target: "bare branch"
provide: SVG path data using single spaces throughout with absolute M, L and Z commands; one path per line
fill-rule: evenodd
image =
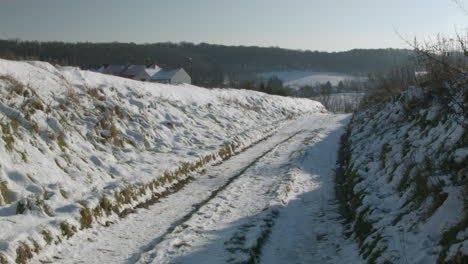
M 460 0 L 452 0 L 452 2 L 454 2 L 460 9 L 465 15 L 468 15 L 468 12 L 464 6 L 461 2 Z

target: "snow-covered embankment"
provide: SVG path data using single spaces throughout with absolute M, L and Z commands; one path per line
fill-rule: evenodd
M 370 263 L 434 263 L 451 259 L 461 261 L 462 255 L 468 255 L 468 181 L 468 141 L 466 127 L 463 127 L 464 117 L 462 111 L 447 111 L 447 107 L 457 107 L 453 102 L 445 106 L 441 105 L 435 96 L 424 89 L 414 89 L 407 91 L 385 103 L 355 115 L 350 125 L 343 151 L 346 155 L 344 165 L 346 180 L 345 184 L 354 237 L 360 245 L 360 255 Z
M 321 104 L 311 100 L 280 97 L 251 91 L 224 89 L 205 89 L 189 85 L 175 86 L 140 82 L 81 70 L 69 67 L 56 68 L 47 63 L 35 62 L 16 62 L 0 60 L 0 219 L 1 223 L 0 242 L 0 262 L 24 262 L 43 247 L 59 243 L 80 230 L 90 228 L 97 224 L 105 225 L 130 212 L 133 208 L 155 200 L 164 195 L 174 191 L 190 179 L 190 172 L 200 169 L 204 165 L 222 160 L 272 133 L 284 120 L 304 113 L 325 111 Z

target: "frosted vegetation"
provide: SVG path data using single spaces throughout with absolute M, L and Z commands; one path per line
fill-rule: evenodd
M 348 211 L 348 217 L 351 222 L 350 233 L 359 244 L 361 256 L 369 263 L 437 263 L 447 261 L 453 261 L 447 263 L 463 263 L 462 256 L 468 254 L 468 172 L 467 168 L 468 160 L 467 136 L 465 114 L 459 106 L 466 102 L 466 77 L 459 77 L 444 83 L 446 91 L 454 91 L 449 101 L 441 100 L 441 95 L 435 93 L 435 89 L 412 88 L 381 103 L 355 115 L 343 140 L 342 159 L 342 169 L 345 179 L 342 184 Z

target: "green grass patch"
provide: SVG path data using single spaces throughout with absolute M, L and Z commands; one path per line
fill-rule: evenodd
M 407 189 L 410 186 L 411 182 L 410 174 L 412 169 L 415 167 L 415 164 L 411 164 L 409 165 L 408 165 L 399 182 L 397 186 L 397 191 L 401 193 Z
M 5 135 L 3 136 L 2 137 L 2 138 L 6 145 L 5 144 L 5 149 L 10 152 L 12 152 L 14 149 L 14 141 L 15 141 L 13 136 L 11 135 Z
M 366 219 L 366 214 L 370 211 L 370 207 L 366 207 L 363 211 L 360 212 L 356 218 L 353 229 L 357 240 L 361 248 L 365 239 L 374 231 L 372 222 Z
M 442 237 L 439 243 L 441 245 L 442 249 L 439 255 L 438 259 L 439 263 L 443 263 L 446 257 L 451 245 L 461 242 L 457 238 L 457 234 L 467 229 L 468 227 L 468 208 L 465 208 L 464 213 L 464 218 L 458 223 L 453 226 L 443 233 Z
M 77 231 L 76 227 L 72 225 L 65 221 L 60 223 L 60 228 L 62 235 L 68 239 L 72 237 Z
M 43 238 L 47 245 L 51 245 L 53 241 L 53 237 L 50 231 L 46 229 L 44 229 L 41 233 L 43 237 Z
M 27 211 L 25 210 L 31 210 L 31 207 L 28 200 L 20 200 L 17 202 L 16 213 L 17 214 L 23 214 Z
M 382 146 L 381 152 L 380 155 L 380 160 L 382 168 L 385 168 L 386 166 L 386 157 L 387 153 L 391 151 L 392 149 L 392 148 L 389 143 L 384 143 Z
M 65 136 L 64 133 L 60 133 L 57 138 L 57 143 L 61 150 L 64 151 L 64 149 L 68 147 L 68 146 L 65 140 Z

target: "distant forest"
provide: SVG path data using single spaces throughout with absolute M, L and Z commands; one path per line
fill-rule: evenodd
M 14 40 L 0 40 L 0 58 L 39 60 L 65 65 L 79 66 L 83 69 L 95 69 L 104 64 L 143 64 L 149 60 L 155 63 L 169 68 L 182 67 L 192 74 L 193 83 L 204 86 L 222 86 L 224 76 L 229 76 L 230 80 L 241 79 L 247 75 L 260 72 L 297 70 L 338 72 L 363 75 L 375 72 L 385 72 L 391 69 L 408 63 L 412 54 L 412 50 L 400 49 L 358 49 L 342 52 L 325 52 L 292 50 L 273 47 L 238 46 L 228 46 L 207 44 L 178 43 L 165 43 L 143 44 L 113 42 L 109 43 L 91 43 L 87 42 L 77 43 L 27 41 Z

